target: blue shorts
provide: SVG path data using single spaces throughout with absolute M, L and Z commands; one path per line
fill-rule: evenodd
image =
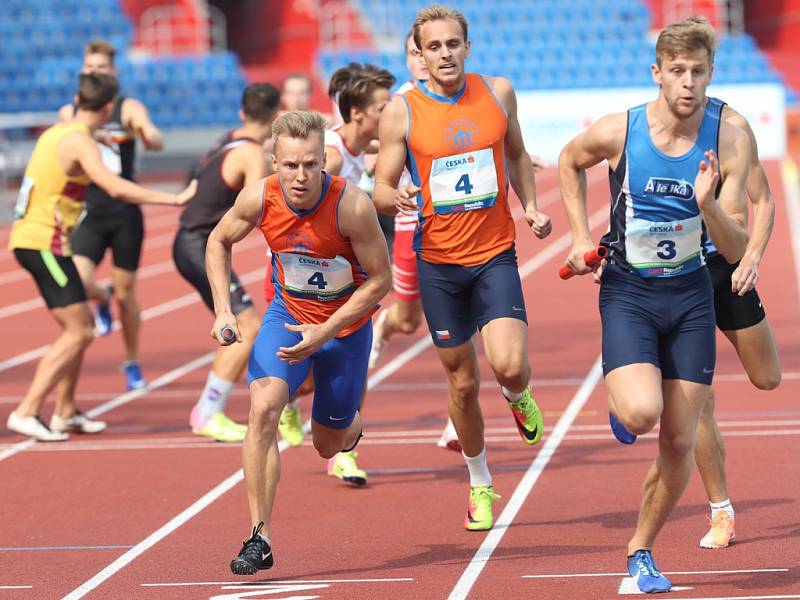
M 417 258 L 420 295 L 424 312 L 434 344 L 439 347 L 453 347 L 463 344 L 492 320 L 505 317 L 519 319 L 527 323 L 525 305 L 519 274 L 515 249 L 514 245 L 483 264 L 471 267 L 449 264 L 434 264 Z
M 599 304 L 603 330 L 602 350 L 604 375 L 619 367 L 639 363 L 650 363 L 661 369 L 662 379 L 679 379 L 708 385 L 712 382 L 716 356 L 715 319 L 713 290 L 707 268 L 702 268 L 689 274 L 665 278 L 644 278 L 610 263 L 602 273 Z
M 287 330 L 283 324 L 300 324 L 279 302 L 273 300 L 264 316 L 262 324 L 250 355 L 248 367 L 248 383 L 266 377 L 276 377 L 286 382 L 289 388 L 289 397 L 293 396 L 312 369 L 315 387 L 311 417 L 320 424 L 335 429 L 346 429 L 352 422 L 358 409 L 367 381 L 367 367 L 372 338 L 371 320 L 349 336 L 331 339 L 323 345 L 310 357 L 297 364 L 292 365 L 275 355 L 280 347 L 290 347 L 300 342 L 302 337 L 299 333 Z

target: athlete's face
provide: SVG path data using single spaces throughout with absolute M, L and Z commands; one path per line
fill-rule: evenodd
M 430 21 L 424 24 L 420 30 L 421 50 L 422 56 L 431 78 L 445 86 L 459 84 L 464 76 L 464 64 L 469 52 L 469 42 L 464 41 L 464 34 L 458 22 L 450 19 Z
M 303 78 L 297 77 L 292 77 L 285 80 L 282 88 L 281 97 L 281 102 L 284 110 L 288 111 L 305 110 L 309 110 L 311 103 L 311 85 L 309 81 Z
M 82 73 L 87 74 L 91 73 L 108 74 L 115 74 L 116 71 L 114 66 L 110 59 L 106 54 L 98 53 L 84 55 L 84 58 L 82 68 Z
M 406 43 L 406 64 L 409 71 L 415 81 L 426 80 L 429 78 L 429 74 L 427 66 L 422 58 L 422 54 L 416 46 L 413 36 L 408 36 Z
M 708 52 L 704 49 L 693 53 L 678 54 L 674 57 L 663 57 L 660 66 L 656 64 L 651 66 L 654 78 L 661 88 L 663 96 L 675 114 L 684 116 L 688 116 L 703 108 L 706 90 L 710 82 L 713 69 Z
M 378 129 L 379 119 L 382 112 L 391 99 L 391 94 L 389 90 L 385 88 L 377 88 L 373 91 L 372 98 L 372 102 L 368 105 L 364 111 L 358 111 L 355 117 L 359 120 L 360 128 L 366 137 L 370 139 L 378 139 Z
M 307 139 L 291 137 L 286 135 L 279 135 L 274 146 L 273 167 L 278 177 L 287 200 L 294 208 L 301 209 L 310 207 L 318 198 L 321 191 L 322 181 L 322 171 L 324 167 L 324 149 L 322 136 L 312 132 Z

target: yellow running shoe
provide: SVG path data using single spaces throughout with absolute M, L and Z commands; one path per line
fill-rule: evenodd
M 354 450 L 349 452 L 340 452 L 328 461 L 327 470 L 328 474 L 338 478 L 354 486 L 359 487 L 366 485 L 367 481 L 367 476 L 366 472 L 358 468 L 355 459 L 358 455 Z
M 222 442 L 240 442 L 244 440 L 247 427 L 234 422 L 222 413 L 214 413 L 202 428 L 192 428 L 193 434 L 204 436 Z
M 525 442 L 530 445 L 536 444 L 541 438 L 543 430 L 543 418 L 538 406 L 532 396 L 530 386 L 529 386 L 522 392 L 522 396 L 517 401 L 507 401 L 514 417 L 520 435 Z
M 700 547 L 708 549 L 719 549 L 727 547 L 735 537 L 735 529 L 734 531 L 735 519 L 729 517 L 728 511 L 720 510 L 715 518 L 711 520 L 711 526 L 709 530 L 699 543 Z
M 469 497 L 467 514 L 465 515 L 464 525 L 467 530 L 474 531 L 490 530 L 493 525 L 493 519 L 492 502 L 501 500 L 501 496 L 494 492 L 492 486 L 479 486 L 471 488 Z
M 279 420 L 278 429 L 282 437 L 290 446 L 295 447 L 301 446 L 304 440 L 304 435 L 301 416 L 299 408 L 292 407 L 288 405 L 284 407 Z

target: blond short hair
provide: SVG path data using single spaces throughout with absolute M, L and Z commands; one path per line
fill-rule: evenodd
M 693 53 L 705 49 L 709 59 L 709 64 L 713 64 L 716 45 L 716 37 L 714 29 L 705 17 L 695 16 L 668 25 L 660 32 L 656 45 L 656 60 L 659 67 L 664 58 L 673 59 L 679 55 Z
M 433 5 L 419 10 L 412 27 L 413 37 L 417 48 L 422 48 L 421 37 L 421 28 L 428 22 L 439 20 L 452 20 L 457 22 L 461 27 L 464 41 L 468 41 L 468 26 L 466 18 L 460 11 L 449 8 L 443 5 Z
M 99 54 L 107 56 L 112 66 L 114 63 L 116 52 L 116 48 L 109 42 L 105 40 L 92 40 L 84 46 L 84 56 L 87 56 L 91 54 Z
M 275 120 L 272 126 L 273 142 L 277 142 L 278 137 L 283 136 L 301 139 L 308 139 L 314 131 L 319 134 L 321 140 L 324 139 L 324 133 L 327 126 L 326 120 L 318 112 L 312 111 L 291 111 L 282 115 Z

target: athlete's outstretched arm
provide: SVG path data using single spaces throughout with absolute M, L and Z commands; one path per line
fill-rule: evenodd
M 418 209 L 415 198 L 419 189 L 415 186 L 398 189 L 397 186 L 405 165 L 407 153 L 405 138 L 408 132 L 408 110 L 402 97 L 395 97 L 385 108 L 381 114 L 379 125 L 379 151 L 375 174 L 375 186 L 373 192 L 373 202 L 379 212 L 394 215 L 398 212 L 416 213 Z
M 526 220 L 536 236 L 542 240 L 550 234 L 552 226 L 549 216 L 537 210 L 534 168 L 530 155 L 526 152 L 517 114 L 517 100 L 514 90 L 509 81 L 501 77 L 486 77 L 487 81 L 504 110 L 507 117 L 507 128 L 504 141 L 504 148 L 511 186 L 518 196 L 525 211 Z
M 757 141 L 749 124 L 745 118 L 727 105 L 724 115 L 726 121 L 742 129 L 748 136 L 751 146 L 751 160 L 746 182 L 746 190 L 753 207 L 753 222 L 748 245 L 739 265 L 731 276 L 732 291 L 743 295 L 755 286 L 759 276 L 759 267 L 773 230 L 775 217 L 775 203 L 764 168 L 759 159 Z
M 58 148 L 59 160 L 71 164 L 78 163 L 86 175 L 99 187 L 108 193 L 112 198 L 134 204 L 154 204 L 183 205 L 195 195 L 197 183 L 194 179 L 185 189 L 177 194 L 172 194 L 146 188 L 123 178 L 113 173 L 103 164 L 98 147 L 95 141 L 88 133 L 80 132 L 71 133 L 61 141 Z
M 712 151 L 706 152 L 706 160 L 701 161 L 695 183 L 695 198 L 712 241 L 721 255 L 730 263 L 735 263 L 743 256 L 748 242 L 746 192 L 746 182 L 751 160 L 751 151 L 749 139 L 745 133 L 733 125 L 724 122 L 720 124 L 719 141 L 720 159 Z M 718 201 L 713 201 L 720 177 L 722 181 Z
M 220 334 L 222 328 L 226 325 L 236 327 L 236 341 L 242 341 L 236 325 L 236 320 L 231 310 L 230 295 L 231 251 L 233 244 L 241 240 L 257 225 L 261 215 L 264 180 L 260 180 L 245 187 L 238 195 L 233 207 L 227 212 L 212 231 L 208 239 L 205 257 L 207 275 L 213 296 L 216 319 L 211 334 L 223 345 L 232 344 L 234 340 L 223 340 Z
M 303 337 L 301 342 L 290 348 L 281 348 L 277 355 L 291 364 L 299 362 L 310 355 L 323 344 L 376 307 L 379 301 L 390 291 L 392 282 L 387 246 L 378 222 L 374 205 L 367 195 L 354 186 L 348 184 L 338 208 L 339 225 L 342 235 L 350 241 L 357 260 L 367 274 L 367 278 L 338 310 L 334 312 L 324 323 L 318 325 L 304 324 L 296 326 L 287 326 L 287 329 L 300 332 Z
M 572 239 L 572 248 L 566 263 L 576 274 L 585 274 L 593 270 L 584 263 L 584 254 L 596 246 L 591 237 L 586 206 L 586 195 L 587 187 L 585 170 L 607 159 L 611 168 L 615 168 L 623 150 L 627 124 L 627 115 L 623 113 L 616 113 L 605 116 L 596 122 L 585 131 L 574 138 L 562 149 L 559 159 L 559 174 L 561 198 L 570 227 Z
M 126 98 L 123 103 L 122 108 L 122 115 L 123 125 L 129 130 L 133 132 L 141 139 L 143 144 L 148 150 L 159 151 L 163 149 L 163 137 L 160 131 L 151 120 L 147 109 L 143 103 L 133 98 Z

